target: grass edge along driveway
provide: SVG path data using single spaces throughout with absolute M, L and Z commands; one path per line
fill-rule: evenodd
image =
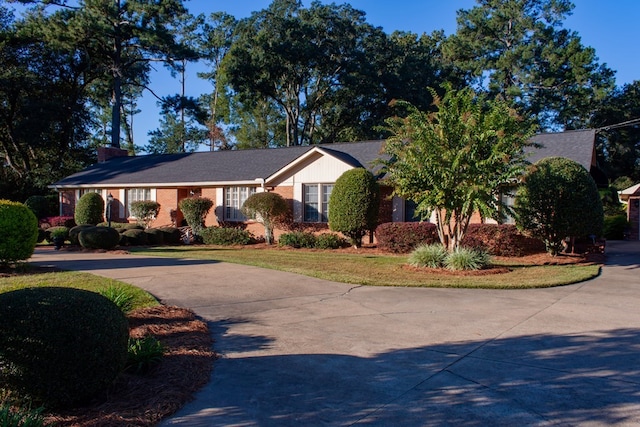
M 585 281 L 597 276 L 600 271 L 600 265 L 584 263 L 558 265 L 528 265 L 518 262 L 518 258 L 512 258 L 507 262 L 495 261 L 496 273 L 489 271 L 462 273 L 411 268 L 407 264 L 407 255 L 385 255 L 369 253 L 365 250 L 360 253 L 343 252 L 339 250 L 331 251 L 266 248 L 203 246 L 190 246 L 146 248 L 132 248 L 132 253 L 143 255 L 213 260 L 253 266 L 295 273 L 332 281 L 357 285 L 379 286 L 427 287 L 510 289 L 541 288 L 566 285 Z

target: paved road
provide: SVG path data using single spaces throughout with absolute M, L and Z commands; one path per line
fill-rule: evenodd
M 205 261 L 39 250 L 31 261 L 115 278 L 144 288 L 169 304 L 189 307 L 209 322 L 221 359 L 216 361 L 210 384 L 163 426 L 350 426 L 471 426 L 640 425 L 640 243 L 612 242 L 607 246 L 608 260 L 599 278 L 584 283 L 550 289 L 528 290 L 490 290 L 360 287 L 239 265 Z

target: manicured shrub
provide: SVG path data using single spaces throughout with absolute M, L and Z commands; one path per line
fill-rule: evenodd
M 163 239 L 165 244 L 174 245 L 182 243 L 181 234 L 180 229 L 173 227 L 161 227 L 157 229 L 163 233 Z
M 125 237 L 128 245 L 138 246 L 143 245 L 148 245 L 148 236 L 143 229 L 128 229 L 120 235 Z
M 164 234 L 159 229 L 147 228 L 148 229 L 144 230 L 147 235 L 148 244 L 151 245 L 163 245 L 164 243 Z
M 461 243 L 464 247 L 482 250 L 494 256 L 518 257 L 536 253 L 544 252 L 545 248 L 543 243 L 540 239 L 529 237 L 520 232 L 514 224 L 470 224 Z
M 587 170 L 576 162 L 565 158 L 554 157 L 540 160 L 530 167 L 517 193 L 515 209 L 518 227 L 530 235 L 543 241 L 548 252 L 553 256 L 562 250 L 565 238 L 592 235 L 601 236 L 604 216 L 602 202 L 595 183 Z
M 210 245 L 247 245 L 251 240 L 251 235 L 248 231 L 237 228 L 229 227 L 208 227 L 202 231 L 202 237 L 203 243 Z
M 372 173 L 363 168 L 355 168 L 345 172 L 337 179 L 329 200 L 328 222 L 331 230 L 342 233 L 350 239 L 352 245 L 359 248 L 366 232 L 375 228 L 377 222 L 379 206 L 379 187 L 375 178 Z
M 140 374 L 148 373 L 147 372 L 161 361 L 165 351 L 165 349 L 161 342 L 152 336 L 147 336 L 141 339 L 130 339 L 128 347 L 128 357 L 125 371 Z
M 33 254 L 38 238 L 38 221 L 32 211 L 22 203 L 14 202 L 7 200 L 0 200 L 0 265 L 6 265 L 30 258 Z
M 213 206 L 213 201 L 207 198 L 197 197 L 193 197 L 189 198 L 185 198 L 179 202 L 179 207 L 183 214 L 184 218 L 196 237 L 200 237 L 205 227 L 205 217 Z
M 346 240 L 338 235 L 333 233 L 324 233 L 316 236 L 315 243 L 314 247 L 320 249 L 337 249 L 343 247 L 347 244 Z
M 120 239 L 120 234 L 114 228 L 104 227 L 99 227 L 95 227 L 86 229 L 81 231 L 78 235 L 78 239 L 81 246 L 88 249 L 100 249 L 109 250 L 118 246 Z
M 46 239 L 49 243 L 53 243 L 53 239 L 55 236 L 59 236 L 63 237 L 65 241 L 69 239 L 69 229 L 66 227 L 62 226 L 59 226 L 55 227 L 51 227 L 49 228 L 45 231 Z
M 41 219 L 40 224 L 47 224 L 51 227 L 60 226 L 64 226 L 68 228 L 72 228 L 77 225 L 73 216 L 49 216 Z
M 37 219 L 40 219 L 46 217 L 49 211 L 49 202 L 45 196 L 35 195 L 27 198 L 24 204 L 33 212 Z
M 273 232 L 274 226 L 280 222 L 284 221 L 289 211 L 289 206 L 284 198 L 277 193 L 267 192 L 262 192 L 253 194 L 247 198 L 242 207 L 242 213 L 249 218 L 253 218 L 258 222 L 264 225 L 265 231 L 265 242 L 269 245 L 273 243 Z
M 44 229 L 40 228 L 38 228 L 38 232 L 37 243 L 42 243 L 46 238 L 46 232 Z
M 378 248 L 394 253 L 408 253 L 421 244 L 431 244 L 440 242 L 435 224 L 424 222 L 412 222 L 408 223 L 385 223 L 378 226 L 375 232 Z
M 71 244 L 75 245 L 79 245 L 80 244 L 79 239 L 79 233 L 84 230 L 92 229 L 95 226 L 87 224 L 82 224 L 84 225 L 79 225 L 72 227 L 69 231 L 69 236 L 68 238 Z
M 281 246 L 287 246 L 295 248 L 314 248 L 316 243 L 316 237 L 314 234 L 306 232 L 296 231 L 297 232 L 286 233 L 282 234 L 277 242 Z
M 444 263 L 445 267 L 451 270 L 478 270 L 486 267 L 490 262 L 490 257 L 486 252 L 479 250 L 460 247 L 455 250 L 447 254 Z
M 440 268 L 444 266 L 448 253 L 445 247 L 440 243 L 434 243 L 432 244 L 426 244 L 418 245 L 409 256 L 409 264 L 417 267 Z
M 621 215 L 605 216 L 604 221 L 603 234 L 606 239 L 613 240 L 623 240 L 625 232 L 629 228 L 629 223 L 627 220 L 626 215 Z
M 97 293 L 71 288 L 49 287 L 23 289 L 0 294 L 0 382 L 5 389 L 15 395 L 31 399 L 36 405 L 44 405 L 48 408 L 65 407 L 83 403 L 108 387 L 124 367 L 127 359 L 128 326 L 126 316 L 110 301 Z
M 76 224 L 81 225 L 85 224 L 96 225 L 104 221 L 104 217 L 105 203 L 101 196 L 97 193 L 90 192 L 85 194 L 77 201 L 75 209 L 75 214 L 74 216 Z
M 131 212 L 133 216 L 137 218 L 138 223 L 145 227 L 143 228 L 148 228 L 152 222 L 157 216 L 160 210 L 160 204 L 154 201 L 145 200 L 143 201 L 135 201 L 131 203 Z

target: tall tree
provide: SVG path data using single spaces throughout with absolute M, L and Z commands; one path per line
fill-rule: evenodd
M 438 234 L 443 245 L 450 251 L 455 250 L 463 238 L 472 215 L 478 211 L 483 217 L 500 219 L 504 212 L 510 212 L 510 208 L 502 203 L 500 193 L 504 187 L 524 172 L 526 162 L 523 148 L 528 145 L 533 132 L 531 124 L 521 118 L 501 98 L 489 102 L 483 94 L 477 96 L 468 88 L 459 91 L 449 88 L 441 99 L 432 89 L 436 111 L 432 113 L 423 112 L 410 105 L 405 105 L 409 112 L 406 117 L 394 117 L 387 121 L 392 136 L 387 141 L 385 151 L 389 160 L 385 161 L 387 181 L 394 187 L 395 194 L 417 203 L 416 212 L 424 217 L 435 211 Z
M 521 113 L 535 116 L 544 128 L 564 127 L 571 129 L 584 127 L 598 104 L 614 87 L 613 72 L 605 65 L 599 64 L 593 48 L 583 46 L 577 33 L 562 28 L 562 20 L 573 10 L 573 4 L 568 0 L 477 0 L 478 6 L 471 9 L 458 11 L 458 30 L 444 45 L 445 56 L 461 70 L 468 73 L 468 79 L 477 89 L 488 90 L 492 96 L 499 94 L 518 108 Z
M 599 160 L 608 176 L 612 181 L 618 178 L 627 177 L 636 182 L 640 181 L 640 80 L 619 88 L 604 101 L 591 120 L 592 127 L 601 129 L 597 134 L 597 148 Z

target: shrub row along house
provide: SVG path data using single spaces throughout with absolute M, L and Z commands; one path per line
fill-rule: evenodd
M 180 226 L 184 221 L 178 206 L 181 199 L 197 196 L 206 197 L 212 200 L 215 206 L 206 219 L 206 225 L 242 225 L 259 236 L 264 228 L 243 217 L 240 209 L 245 200 L 255 192 L 277 192 L 289 202 L 294 224 L 300 228 L 322 229 L 327 224 L 329 197 L 338 177 L 351 168 L 364 167 L 378 177 L 381 167 L 377 162 L 383 150 L 384 141 L 359 142 L 270 149 L 207 152 L 158 155 L 128 156 L 126 151 L 108 147 L 99 149 L 98 163 L 51 185 L 60 195 L 61 215 L 72 215 L 76 201 L 86 192 L 97 192 L 106 200 L 112 195 L 111 220 L 134 221 L 129 210 L 132 202 L 142 200 L 155 200 L 162 206 L 153 226 L 174 224 Z M 529 161 L 534 162 L 542 158 L 556 156 L 569 158 L 579 163 L 592 173 L 597 182 L 607 182 L 595 165 L 595 130 L 582 130 L 536 135 L 533 140 L 541 147 L 530 149 Z M 393 190 L 383 186 L 379 222 L 402 222 L 414 220 L 412 204 L 396 197 L 388 197 Z M 276 230 L 276 235 L 283 230 Z

